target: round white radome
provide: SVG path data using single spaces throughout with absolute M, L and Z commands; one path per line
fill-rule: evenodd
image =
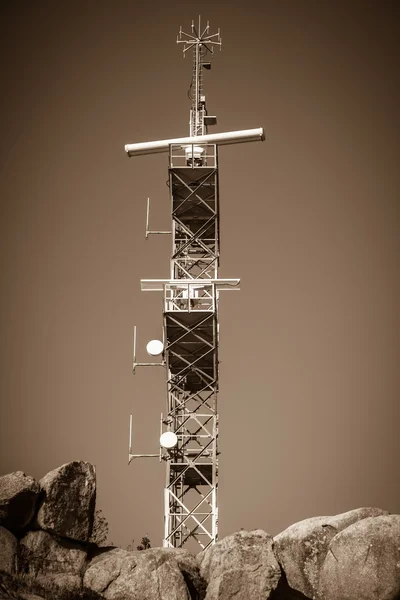
M 200 146 L 192 145 L 194 146 L 189 146 L 185 148 L 185 153 L 187 158 L 191 158 L 193 154 L 194 159 L 195 158 L 201 158 L 204 152 L 204 148 Z
M 152 340 L 150 341 L 149 341 L 146 347 L 147 353 L 151 356 L 157 356 L 161 355 L 164 349 L 164 347 L 163 343 L 159 340 Z
M 170 449 L 176 446 L 178 442 L 178 439 L 175 433 L 171 431 L 168 431 L 163 433 L 160 437 L 160 445 L 166 449 Z

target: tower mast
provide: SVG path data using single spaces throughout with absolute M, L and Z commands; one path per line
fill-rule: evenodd
M 182 547 L 191 540 L 203 550 L 218 540 L 218 438 L 219 428 L 218 405 L 219 377 L 219 327 L 218 308 L 220 291 L 238 289 L 239 279 L 219 279 L 218 274 L 220 251 L 220 216 L 218 174 L 218 145 L 263 140 L 264 134 L 262 129 L 213 134 L 208 134 L 208 126 L 216 123 L 216 118 L 207 115 L 202 78 L 204 69 L 210 69 L 211 64 L 203 59 L 213 52 L 214 46 L 221 46 L 220 33 L 209 34 L 209 23 L 202 32 L 200 16 L 197 29 L 192 21 L 191 35 L 180 30 L 177 43 L 184 43 L 183 53 L 193 50 L 193 68 L 191 88 L 190 137 L 125 145 L 128 156 L 169 151 L 169 184 L 172 224 L 171 231 L 149 231 L 147 216 L 146 235 L 171 233 L 172 237 L 172 250 L 169 279 L 141 280 L 142 291 L 161 291 L 163 295 L 163 342 L 154 340 L 147 345 L 148 354 L 159 357 L 157 362 L 136 362 L 136 327 L 134 335 L 133 373 L 140 366 L 162 366 L 166 371 L 166 413 L 161 415 L 159 454 L 132 454 L 132 415 L 130 424 L 129 462 L 138 457 L 156 457 L 165 462 L 166 474 L 164 497 L 164 533 L 163 546 L 168 547 Z

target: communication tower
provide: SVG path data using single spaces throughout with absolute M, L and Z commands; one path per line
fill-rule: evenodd
M 164 498 L 164 547 L 181 547 L 192 538 L 203 549 L 216 542 L 218 537 L 218 401 L 219 379 L 219 335 L 218 304 L 220 291 L 238 289 L 240 279 L 219 279 L 218 272 L 220 253 L 220 217 L 218 175 L 218 146 L 226 144 L 264 140 L 263 128 L 213 134 L 208 134 L 208 127 L 216 124 L 216 117 L 208 115 L 203 87 L 204 70 L 212 68 L 208 60 L 221 43 L 220 31 L 211 35 L 209 23 L 202 29 L 200 17 L 197 26 L 192 22 L 191 33 L 186 33 L 180 28 L 176 44 L 183 44 L 183 54 L 192 51 L 193 59 L 192 79 L 188 95 L 191 100 L 189 137 L 125 145 L 128 156 L 165 152 L 169 153 L 169 184 L 172 224 L 171 231 L 153 231 L 149 229 L 149 200 L 147 201 L 146 238 L 151 234 L 172 234 L 172 254 L 169 279 L 141 280 L 141 290 L 146 291 L 160 291 L 163 295 L 163 341 L 153 340 L 147 344 L 147 353 L 153 357 L 159 357 L 156 362 L 138 362 L 136 356 L 136 326 L 134 330 L 133 373 L 140 366 L 162 366 L 166 370 L 167 405 L 165 414 L 161 414 L 160 431 L 160 446 L 158 454 L 132 454 L 132 414 L 130 418 L 129 445 L 129 463 L 136 457 L 157 457 L 167 465 Z

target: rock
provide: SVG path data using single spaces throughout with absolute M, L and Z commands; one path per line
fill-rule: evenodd
M 30 531 L 20 542 L 19 572 L 29 576 L 46 589 L 52 589 L 55 585 L 72 592 L 81 588 L 83 575 L 86 563 L 86 552 L 81 545 L 75 542 L 59 538 L 55 538 L 45 531 Z
M 367 518 L 355 523 L 336 535 L 330 543 L 328 552 L 320 572 L 319 597 L 324 600 L 393 600 L 399 597 L 400 591 L 400 515 L 384 515 L 371 518 Z
M 190 597 L 191 600 L 204 600 L 206 594 L 207 582 L 201 577 L 198 565 L 195 557 L 188 551 L 182 548 L 159 548 L 157 550 L 171 556 L 171 557 L 175 559 L 187 585 Z
M 26 575 L 17 576 L 6 573 L 0 570 L 0 599 L 3 600 L 104 600 L 103 596 L 99 595 L 92 591 L 83 588 L 78 591 L 69 592 L 68 589 L 63 589 L 57 586 L 52 585 L 50 589 L 41 585 L 34 579 Z
M 289 586 L 311 598 L 315 597 L 318 589 L 319 573 L 328 551 L 329 543 L 335 535 L 355 522 L 367 518 L 387 514 L 387 512 L 376 508 L 360 508 L 339 515 L 327 517 L 314 517 L 295 523 L 274 538 L 274 549 L 278 560 L 285 573 Z
M 200 574 L 208 583 L 206 600 L 229 600 L 233 597 L 237 600 L 265 600 L 270 597 L 270 592 L 277 587 L 281 574 L 280 567 L 276 559 L 272 548 L 273 542 L 272 537 L 263 530 L 254 530 L 249 532 L 243 531 L 238 532 L 223 539 L 196 556 L 200 569 Z
M 0 597 L 2 600 L 5 599 L 12 598 L 16 596 L 15 589 L 15 577 L 12 575 L 0 569 Z
M 81 461 L 75 461 L 66 464 L 46 474 L 40 481 L 40 486 L 44 493 L 44 498 L 37 515 L 37 525 L 44 530 L 62 537 L 70 538 L 77 541 L 88 542 L 92 531 L 94 516 L 96 493 L 95 467 L 89 463 Z
M 34 516 L 40 489 L 39 485 L 33 477 L 27 476 L 21 471 L 17 471 L 0 477 L 0 525 L 8 529 L 17 533 L 22 532 L 28 525 Z
M 9 573 L 15 573 L 16 569 L 16 565 L 18 546 L 18 541 L 16 537 L 9 531 L 3 527 L 0 526 L 0 570 Z
M 104 552 L 93 558 L 89 564 L 84 577 L 84 586 L 102 595 L 108 600 L 190 600 L 189 592 L 184 578 L 172 553 L 160 548 L 154 548 L 139 552 L 131 552 L 117 548 Z M 181 561 L 185 559 L 182 555 Z
M 280 580 L 276 589 L 272 592 L 270 596 L 270 600 L 310 600 L 310 598 L 302 593 L 290 587 L 287 582 L 286 577 L 284 572 L 282 571 Z

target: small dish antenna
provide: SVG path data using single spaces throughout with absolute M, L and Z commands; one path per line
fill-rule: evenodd
M 174 432 L 170 431 L 165 431 L 160 437 L 160 445 L 166 449 L 171 449 L 175 447 L 177 445 L 178 441 L 177 435 Z
M 157 356 L 161 355 L 164 349 L 164 347 L 163 343 L 159 340 L 152 340 L 150 341 L 149 341 L 146 347 L 147 353 L 151 356 Z

